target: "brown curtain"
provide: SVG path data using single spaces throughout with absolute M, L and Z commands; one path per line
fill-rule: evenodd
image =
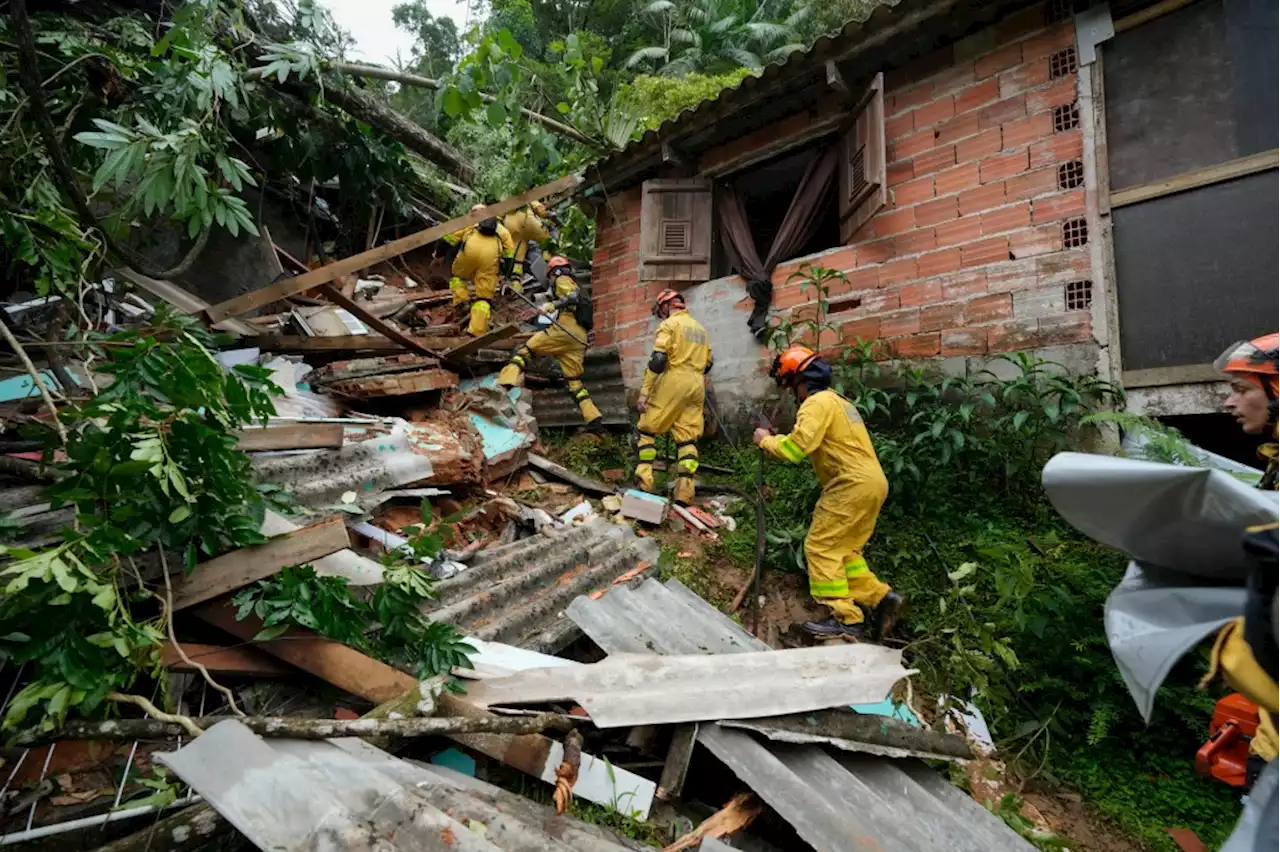
M 763 261 L 755 244 L 741 198 L 732 184 L 727 184 L 716 194 L 721 230 L 735 266 L 747 280 L 749 293 L 755 305 L 747 324 L 758 337 L 763 335 L 772 294 L 771 274 L 781 260 L 791 256 L 813 237 L 824 215 L 830 215 L 830 188 L 837 175 L 839 144 L 832 144 L 818 152 L 808 163 L 778 232 Z

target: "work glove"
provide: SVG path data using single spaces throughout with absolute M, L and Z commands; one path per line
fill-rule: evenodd
M 644 413 L 647 408 L 648 397 L 643 395 L 638 398 L 636 405 L 637 411 L 640 413 Z

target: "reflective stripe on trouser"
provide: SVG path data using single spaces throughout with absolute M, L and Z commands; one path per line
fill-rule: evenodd
M 450 279 L 449 286 L 452 296 L 452 305 L 456 305 L 464 303 L 468 301 L 469 295 L 466 283 L 463 279 L 455 276 Z
M 533 355 L 526 343 L 517 349 L 509 361 L 501 370 L 497 379 L 497 384 L 508 387 L 520 386 L 524 370 L 528 367 L 528 361 L 532 359 Z
M 652 465 L 657 456 L 656 437 L 641 431 L 637 439 L 635 477 L 637 485 L 643 490 L 651 493 L 654 489 L 654 481 Z
M 869 482 L 855 483 L 832 483 L 823 493 L 815 507 L 804 546 L 811 595 L 820 603 L 830 608 L 839 621 L 849 624 L 860 623 L 863 619 L 861 607 L 874 608 L 891 588 L 874 576 L 862 555 L 862 550 L 873 533 L 879 512 L 887 494 L 887 482 L 881 477 Z
M 602 417 L 601 413 L 590 397 L 590 393 L 579 378 L 566 379 L 568 388 L 578 406 L 584 420 L 588 424 L 598 420 Z
M 659 376 L 637 425 L 641 435 L 638 447 L 646 446 L 653 448 L 655 437 L 669 431 L 678 445 L 696 442 L 703 434 L 704 378 L 701 373 L 686 369 L 672 369 Z M 653 480 L 651 463 L 656 457 L 656 450 L 647 462 L 642 458 L 638 459 L 636 478 L 642 489 L 652 492 Z
M 471 305 L 469 322 L 467 331 L 470 336 L 477 337 L 487 333 L 491 311 L 491 307 L 487 299 L 477 298 Z
M 673 497 L 677 502 L 686 503 L 692 502 L 695 491 L 695 477 L 698 467 L 698 450 L 695 442 L 690 441 L 677 445 L 676 483 Z

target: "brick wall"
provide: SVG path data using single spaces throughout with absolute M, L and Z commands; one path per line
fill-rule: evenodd
M 1066 284 L 1078 295 L 1082 282 L 1096 281 L 1084 232 L 1085 200 L 1072 23 L 1045 27 L 1038 9 L 1007 21 L 887 76 L 888 204 L 861 230 L 854 243 L 784 264 L 774 272 L 774 309 L 812 312 L 812 293 L 787 277 L 808 262 L 844 271 L 849 281 L 831 289 L 832 316 L 843 340 L 879 339 L 885 357 L 916 358 L 989 355 L 1012 350 L 1094 344 L 1090 308 L 1076 297 L 1068 311 Z M 639 283 L 637 269 L 640 193 L 638 188 L 612 197 L 599 213 L 594 271 L 598 341 L 621 345 L 629 385 L 642 369 L 651 331 L 647 309 L 663 282 Z M 759 348 L 732 347 L 755 367 L 761 359 Z M 739 300 L 746 298 L 738 278 L 709 283 L 733 282 Z M 739 337 L 748 335 L 743 316 Z

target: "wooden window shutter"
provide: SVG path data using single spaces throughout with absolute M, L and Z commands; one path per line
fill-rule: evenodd
M 640 258 L 640 281 L 704 281 L 710 278 L 712 223 L 712 181 L 700 179 L 656 179 L 643 182 L 642 191 Z
M 877 74 L 860 102 L 861 108 L 853 125 L 843 137 L 840 164 L 840 205 L 841 241 L 847 244 L 853 242 L 860 230 L 887 202 L 886 150 L 884 118 L 884 93 L 883 74 Z

